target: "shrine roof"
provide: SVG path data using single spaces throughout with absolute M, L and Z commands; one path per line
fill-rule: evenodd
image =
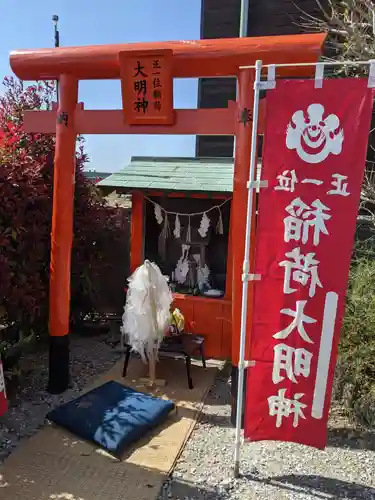
M 147 190 L 191 192 L 233 193 L 233 183 L 234 163 L 232 158 L 193 158 L 171 157 L 132 157 L 129 165 L 99 182 L 97 186 L 102 187 L 126 190 Z

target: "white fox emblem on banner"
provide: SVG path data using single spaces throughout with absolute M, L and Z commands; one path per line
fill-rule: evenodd
M 287 127 L 286 140 L 286 145 L 288 149 L 295 149 L 299 157 L 304 161 L 311 164 L 316 164 L 324 161 L 331 153 L 338 156 L 341 152 L 344 139 L 343 129 L 339 128 L 340 124 L 339 118 L 335 115 L 331 114 L 324 118 L 325 108 L 320 104 L 311 104 L 307 109 L 307 114 L 301 110 L 295 112 Z

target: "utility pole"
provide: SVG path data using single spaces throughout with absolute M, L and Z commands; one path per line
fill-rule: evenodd
M 241 0 L 240 22 L 239 37 L 246 37 L 248 32 L 248 25 L 249 5 L 249 0 Z
M 58 15 L 54 15 L 52 16 L 52 20 L 54 27 L 54 44 L 55 48 L 58 48 L 60 45 L 60 35 L 58 27 L 59 16 Z M 59 83 L 60 82 L 56 81 L 56 92 L 57 102 L 59 99 Z
M 248 22 L 249 10 L 250 0 L 241 0 L 240 13 L 239 36 L 240 38 L 245 37 L 247 36 L 248 30 Z M 235 155 L 235 146 L 236 142 L 234 136 L 233 147 L 233 159 Z M 236 97 L 238 97 L 238 82 L 236 82 Z
M 238 412 L 239 406 L 244 406 L 239 404 L 240 398 L 243 398 L 246 390 L 246 384 L 245 371 L 243 366 L 233 366 L 231 374 L 232 386 L 231 392 L 232 394 L 232 402 L 231 421 L 236 427 L 236 433 L 234 457 L 234 476 L 239 477 L 240 445 L 241 432 L 243 421 L 243 411 Z M 239 38 L 246 37 L 248 33 L 248 24 L 250 0 L 241 0 L 239 30 Z M 235 135 L 233 145 L 233 152 L 234 164 L 236 165 L 235 151 L 236 149 L 236 137 Z M 236 102 L 239 98 L 239 85 L 237 79 L 236 86 Z M 250 87 L 247 92 L 251 92 Z

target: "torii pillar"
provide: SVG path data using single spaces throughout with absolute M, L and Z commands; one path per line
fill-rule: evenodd
M 250 124 L 240 124 L 240 117 L 246 109 L 251 109 L 253 80 L 251 70 L 240 70 L 240 66 L 252 66 L 258 58 L 265 64 L 316 62 L 320 54 L 326 35 L 322 34 L 288 36 L 128 44 L 13 51 L 10 56 L 10 64 L 16 76 L 23 80 L 59 80 L 59 102 L 57 111 L 26 112 L 25 117 L 25 128 L 26 132 L 56 133 L 52 231 L 51 239 L 50 308 L 50 355 L 49 392 L 60 393 L 67 389 L 69 384 L 69 343 L 71 249 L 72 245 L 76 134 L 95 133 L 236 135 L 234 186 L 231 220 L 232 261 L 228 263 L 229 274 L 232 278 L 232 361 L 235 366 L 238 362 L 242 292 L 241 276 L 244 253 L 245 216 L 248 192 L 246 185 L 249 176 L 250 150 Z M 176 123 L 170 126 L 153 126 L 125 125 L 122 120 L 122 111 L 85 111 L 77 107 L 78 81 L 82 79 L 120 79 L 119 53 L 127 51 L 137 52 L 172 49 L 172 77 L 177 78 L 225 77 L 237 76 L 239 80 L 239 98 L 236 106 L 223 109 L 176 110 Z M 307 76 L 311 71 L 310 67 L 280 68 L 278 76 Z M 251 305 L 252 295 L 250 290 L 249 299 Z
M 54 167 L 53 202 L 51 243 L 50 278 L 49 301 L 49 315 L 50 343 L 48 391 L 52 393 L 60 393 L 66 390 L 70 382 L 69 369 L 69 342 L 70 306 L 71 256 L 73 233 L 74 190 L 75 182 L 76 156 L 76 143 L 75 114 L 78 98 L 78 80 L 74 75 L 62 74 L 59 79 L 59 100 L 57 113 Z

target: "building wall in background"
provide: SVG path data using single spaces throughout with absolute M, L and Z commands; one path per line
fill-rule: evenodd
M 271 36 L 278 35 L 299 34 L 305 32 L 301 25 L 302 11 L 317 17 L 322 16 L 315 0 L 249 0 L 248 36 Z M 231 38 L 238 37 L 239 33 L 240 12 L 241 0 L 202 0 L 201 33 L 201 38 Z M 198 106 L 202 108 L 219 108 L 226 107 L 228 100 L 235 100 L 236 88 L 235 78 L 219 78 L 207 79 L 203 78 L 199 80 L 198 95 Z M 198 136 L 196 143 L 196 156 L 233 157 L 233 137 L 213 136 Z

